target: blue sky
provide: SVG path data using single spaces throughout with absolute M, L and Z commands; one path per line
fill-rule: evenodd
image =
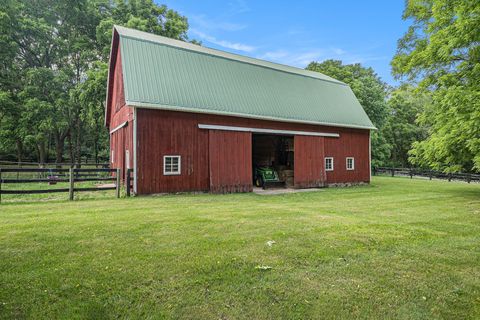
M 211 0 L 203 1 L 155 0 L 187 16 L 190 25 L 189 38 L 200 40 L 204 46 L 303 68 L 311 61 L 322 61 L 328 59 L 337 59 L 349 63 L 359 63 L 373 68 L 383 80 L 392 85 L 396 84 L 390 73 L 390 61 L 395 52 L 397 41 L 407 29 L 409 22 L 402 21 L 401 17 L 404 6 L 404 0 L 386 0 L 288 1 L 258 1 L 238 0 L 216 1 Z

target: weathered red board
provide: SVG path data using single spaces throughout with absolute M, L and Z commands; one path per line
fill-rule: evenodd
M 294 186 L 297 188 L 321 187 L 325 185 L 326 178 L 324 168 L 324 137 L 308 136 L 297 135 L 294 139 Z
M 369 172 L 369 131 L 367 130 L 259 120 L 234 117 L 138 108 L 137 113 L 137 194 L 169 192 L 192 191 L 206 191 L 211 190 L 210 177 L 210 167 L 212 163 L 209 159 L 210 150 L 209 141 L 209 130 L 199 129 L 198 124 L 204 124 L 286 130 L 339 133 L 339 138 L 303 136 L 295 136 L 296 139 L 304 140 L 304 147 L 294 146 L 295 166 L 295 176 L 299 175 L 296 181 L 298 187 L 319 186 L 319 175 L 324 169 L 324 156 L 334 156 L 334 171 L 326 174 L 325 184 L 335 183 L 362 182 L 368 182 L 370 177 Z M 182 159 L 182 173 L 178 176 L 163 176 L 163 155 L 180 155 Z M 228 156 L 232 153 L 244 159 L 241 154 L 251 154 L 251 137 L 248 143 L 239 143 L 228 146 L 236 150 L 217 156 L 223 159 L 219 162 L 219 166 L 235 160 L 229 160 Z M 346 158 L 350 156 L 355 157 L 355 171 L 346 171 Z M 228 175 L 219 175 L 218 179 L 226 179 L 217 183 L 213 185 L 230 185 Z M 320 143 L 323 138 L 324 152 L 322 155 Z M 309 143 L 313 146 L 316 151 L 312 151 Z M 251 155 L 247 162 L 251 163 Z M 314 173 L 307 173 L 310 169 Z M 316 158 L 311 158 L 314 153 Z
M 294 179 L 296 187 L 315 187 L 333 183 L 366 182 L 370 181 L 369 144 L 369 130 L 250 119 L 246 118 L 146 109 L 137 109 L 137 193 L 142 194 L 167 192 L 200 191 L 224 192 L 247 191 L 252 189 L 251 147 L 251 133 L 226 131 L 219 131 L 210 135 L 208 130 L 199 129 L 198 124 L 204 124 L 286 130 L 337 133 L 341 136 L 337 138 L 306 136 L 295 136 L 295 162 Z M 113 88 L 110 107 L 108 123 L 111 130 L 127 122 L 124 126 L 112 133 L 110 142 L 114 157 L 112 163 L 112 168 L 121 168 L 124 175 L 128 166 L 134 168 L 133 158 L 134 140 L 133 127 L 134 109 L 125 104 L 120 50 L 117 50 L 114 68 L 114 76 L 109 84 Z M 182 175 L 163 175 L 163 159 L 164 155 L 181 155 Z M 334 157 L 334 171 L 324 172 L 324 157 Z M 346 157 L 355 157 L 355 170 L 346 170 Z M 129 153 L 129 159 L 126 159 L 126 149 Z
M 137 112 L 137 188 L 137 193 L 143 194 L 154 193 L 190 191 L 209 191 L 208 154 L 208 130 L 199 130 L 194 115 L 181 114 L 179 121 L 177 113 L 159 112 L 154 110 L 140 109 Z M 163 175 L 163 159 L 164 155 L 181 155 L 181 175 Z
M 106 123 L 110 131 L 117 128 L 110 136 L 110 147 L 114 154 L 111 168 L 121 168 L 123 173 L 130 167 L 136 169 L 137 194 L 169 192 L 196 191 L 227 192 L 252 190 L 252 138 L 250 132 L 212 131 L 198 128 L 200 124 L 283 130 L 331 133 L 339 133 L 339 138 L 296 135 L 294 149 L 294 182 L 296 187 L 311 187 L 339 183 L 370 182 L 369 130 L 277 121 L 272 121 L 199 113 L 194 113 L 138 108 L 136 112 L 136 130 L 134 134 L 134 108 L 126 105 L 124 90 L 120 50 L 118 46 L 118 34 L 114 31 L 114 37 L 110 67 L 109 87 L 107 100 Z M 181 155 L 181 175 L 163 175 L 163 159 L 164 155 Z M 324 171 L 324 157 L 334 157 L 334 171 Z M 355 170 L 346 170 L 346 157 L 355 157 Z M 134 148 L 136 144 L 136 168 L 134 168 Z M 126 159 L 126 149 L 129 153 L 129 159 Z
M 350 131 L 340 130 L 340 137 L 336 139 L 325 139 L 325 157 L 334 157 L 334 171 L 326 171 L 327 179 L 326 178 L 328 184 L 338 183 L 361 182 L 370 182 L 370 166 L 369 143 L 369 130 L 364 130 Z M 347 170 L 346 165 L 346 157 L 354 157 L 354 170 Z
M 133 108 L 126 105 L 125 101 L 120 50 L 117 51 L 114 68 L 114 76 L 109 84 L 113 88 L 111 98 L 111 110 L 107 113 L 110 130 L 112 130 L 122 125 L 122 127 L 114 131 L 110 136 L 110 150 L 114 152 L 110 154 L 112 166 L 112 168 L 120 168 L 122 171 L 122 177 L 125 177 L 127 167 L 133 168 Z M 129 159 L 126 158 L 127 151 L 128 149 Z
M 210 191 L 214 193 L 247 192 L 252 191 L 252 137 L 250 132 L 237 132 L 231 131 L 209 130 L 209 163 Z

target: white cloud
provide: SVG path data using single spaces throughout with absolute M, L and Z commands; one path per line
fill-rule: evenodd
M 346 51 L 342 49 L 338 48 L 332 48 L 332 51 L 337 55 L 342 55 L 346 53 Z
M 206 41 L 217 45 L 222 47 L 239 51 L 250 52 L 251 52 L 257 49 L 256 48 L 252 46 L 245 44 L 227 41 L 218 39 L 213 36 L 207 34 L 198 30 L 194 29 L 190 29 L 191 33 L 197 36 L 201 39 Z
M 258 56 L 259 59 L 270 60 L 278 60 L 286 57 L 290 54 L 287 51 L 283 50 L 279 50 L 275 51 L 270 51 Z
M 306 67 L 311 61 L 318 61 L 320 62 L 329 59 L 341 60 L 344 64 L 363 63 L 370 61 L 386 59 L 387 57 L 368 55 L 363 55 L 352 53 L 340 48 L 332 47 L 328 48 L 317 48 L 311 49 L 301 48 L 297 48 L 290 50 L 281 49 L 267 52 L 258 55 L 257 58 L 302 68 Z
M 210 18 L 205 15 L 201 14 L 201 15 L 189 15 L 189 21 L 195 28 L 204 30 L 213 31 L 218 31 L 216 30 L 225 31 L 239 31 L 244 29 L 248 26 L 244 24 L 239 24 L 230 22 L 220 21 L 219 20 Z
M 250 7 L 248 5 L 245 0 L 233 0 L 228 3 L 229 9 L 230 7 L 229 14 L 231 15 L 244 13 L 250 11 Z
M 258 58 L 288 65 L 300 67 L 304 67 L 312 61 L 315 61 L 319 59 L 323 56 L 323 52 L 320 50 L 313 50 L 309 51 L 307 50 L 289 51 L 282 49 L 274 51 L 269 51 L 256 57 Z

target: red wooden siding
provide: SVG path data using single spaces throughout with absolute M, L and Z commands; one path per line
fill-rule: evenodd
M 235 132 L 229 131 L 209 130 L 209 164 L 210 186 L 210 191 L 216 193 L 244 192 L 248 192 L 252 190 L 252 137 L 250 132 Z
M 127 167 L 133 168 L 133 126 L 130 122 L 128 125 L 112 133 L 110 139 L 111 149 L 114 153 L 114 160 L 111 165 L 112 168 L 120 168 L 122 171 L 122 178 L 126 177 L 125 176 Z M 126 158 L 127 149 L 129 154 L 129 159 Z
M 325 139 L 325 157 L 334 157 L 334 171 L 326 171 L 327 177 L 327 183 L 333 183 L 358 182 L 370 182 L 369 137 L 369 130 L 357 131 L 350 131 L 353 129 L 344 129 L 339 138 L 334 140 L 330 139 Z M 354 157 L 355 170 L 346 170 L 346 157 Z
M 134 144 L 136 144 L 136 175 L 137 193 L 142 194 L 167 192 L 200 191 L 224 192 L 247 191 L 252 190 L 252 134 L 247 132 L 220 131 L 199 129 L 198 125 L 203 124 L 284 130 L 338 133 L 340 138 L 304 136 L 294 136 L 294 181 L 296 187 L 313 187 L 335 183 L 366 182 L 370 181 L 369 130 L 261 120 L 196 113 L 189 113 L 139 108 L 136 114 L 136 142 L 133 141 L 134 108 L 127 106 L 125 100 L 120 48 L 118 46 L 118 33 L 114 32 L 107 103 L 106 123 L 110 130 L 127 123 L 110 135 L 110 147 L 114 154 L 112 168 L 121 168 L 124 173 L 127 167 L 133 168 Z M 163 159 L 165 155 L 181 155 L 181 175 L 163 175 Z M 324 157 L 334 157 L 334 171 L 324 172 Z M 355 170 L 346 170 L 346 157 L 353 157 L 355 162 Z M 129 159 L 125 158 L 126 150 L 129 150 Z
M 204 124 L 305 131 L 338 133 L 340 138 L 301 136 L 295 136 L 295 184 L 299 187 L 318 186 L 323 183 L 354 182 L 369 182 L 369 130 L 364 130 L 269 121 L 232 117 L 148 109 L 137 109 L 137 190 L 139 194 L 188 191 L 207 191 L 224 192 L 235 191 L 233 187 L 224 187 L 223 191 L 220 186 L 232 186 L 232 177 L 227 174 L 240 169 L 239 181 L 234 181 L 233 185 L 243 185 L 242 189 L 251 187 L 251 134 L 235 132 L 238 136 L 229 131 L 233 135 L 219 134 L 227 131 L 218 131 L 218 137 L 206 130 L 198 129 L 198 124 Z M 180 155 L 182 159 L 182 172 L 180 176 L 163 176 L 163 155 Z M 322 176 L 325 156 L 334 156 L 334 171 Z M 215 147 L 211 147 L 212 139 L 217 143 L 221 136 L 229 136 L 228 143 L 220 143 L 224 146 L 215 153 Z M 347 172 L 345 158 L 351 156 L 355 157 L 355 170 Z M 243 140 L 234 141 L 245 134 L 249 136 L 248 142 Z M 218 159 L 208 159 L 211 154 L 217 155 Z M 248 163 L 248 167 L 233 168 Z M 213 184 L 209 181 L 213 174 Z M 246 185 L 248 175 L 248 186 Z
M 326 178 L 324 168 L 324 137 L 306 136 L 295 136 L 294 141 L 294 186 L 298 188 L 319 187 L 324 186 Z
M 182 114 L 161 112 L 153 110 L 139 109 L 137 113 L 137 193 L 141 194 L 171 192 L 194 191 L 207 191 L 209 187 L 208 164 L 208 131 L 198 129 L 196 118 L 194 114 Z M 163 159 L 164 155 L 181 155 L 181 175 L 163 175 Z
M 114 76 L 111 80 L 112 92 L 110 111 L 109 129 L 112 130 L 122 124 L 127 123 L 125 126 L 117 130 L 110 135 L 110 158 L 113 150 L 114 158 L 111 165 L 112 168 L 120 168 L 122 171 L 122 175 L 124 178 L 126 171 L 128 162 L 130 168 L 133 168 L 133 109 L 125 104 L 124 90 L 123 81 L 120 48 L 117 51 L 116 61 L 114 69 Z M 129 159 L 126 159 L 126 150 L 129 150 Z

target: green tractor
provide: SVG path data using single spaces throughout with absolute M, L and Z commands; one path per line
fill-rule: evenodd
M 269 187 L 282 187 L 286 186 L 284 182 L 280 181 L 278 173 L 272 168 L 270 167 L 255 167 L 254 170 L 254 182 L 255 186 L 264 188 L 265 189 Z

